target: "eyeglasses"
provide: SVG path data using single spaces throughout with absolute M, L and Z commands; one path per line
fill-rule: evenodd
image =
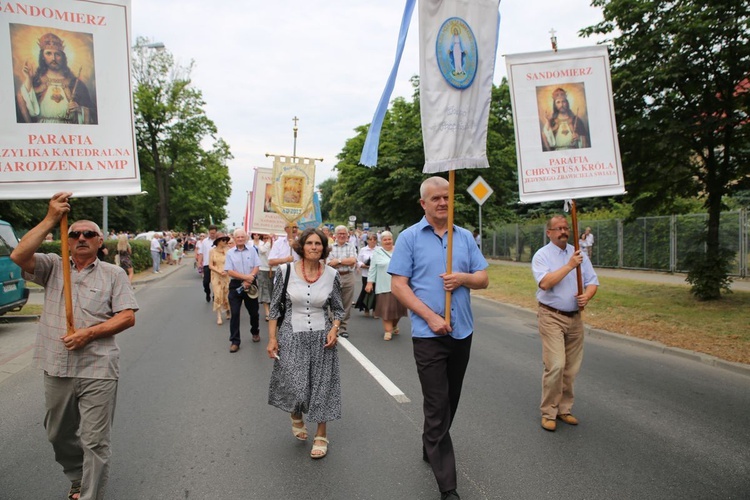
M 68 234 L 69 238 L 78 239 L 79 239 L 82 234 L 86 239 L 90 239 L 99 236 L 99 235 L 100 234 L 95 231 L 91 230 L 88 230 L 84 231 L 70 231 Z
M 565 232 L 569 232 L 571 228 L 567 227 L 559 227 L 557 228 L 551 228 L 548 230 L 554 231 Z

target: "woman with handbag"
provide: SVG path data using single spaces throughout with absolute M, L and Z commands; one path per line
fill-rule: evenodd
M 359 252 L 357 265 L 361 271 L 362 285 L 362 289 L 356 302 L 355 307 L 360 311 L 364 310 L 364 316 L 369 318 L 372 309 L 371 304 L 374 304 L 374 296 L 368 297 L 369 294 L 365 291 L 372 255 L 376 248 L 377 244 L 377 234 L 372 234 L 367 237 L 367 245 L 362 248 Z
M 389 231 L 385 231 L 380 234 L 382 246 L 374 251 L 371 260 L 367 284 L 365 290 L 368 293 L 375 291 L 376 295 L 375 309 L 373 315 L 381 318 L 384 329 L 384 340 L 389 341 L 393 335 L 399 335 L 398 321 L 407 315 L 407 310 L 396 298 L 391 292 L 391 277 L 387 271 L 391 258 L 394 245 L 392 233 Z
M 322 231 L 312 228 L 305 230 L 293 247 L 302 258 L 296 262 L 280 265 L 276 273 L 270 309 L 268 357 L 275 360 L 270 382 L 268 403 L 291 414 L 293 436 L 300 440 L 307 440 L 308 433 L 302 414 L 307 414 L 307 421 L 318 423 L 310 456 L 314 459 L 324 458 L 328 450 L 327 421 L 341 419 L 341 397 L 339 361 L 336 349 L 339 325 L 345 314 L 341 296 L 341 284 L 338 272 L 324 263 L 329 251 L 328 241 Z

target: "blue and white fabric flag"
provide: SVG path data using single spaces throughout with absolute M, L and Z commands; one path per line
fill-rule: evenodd
M 466 168 L 485 168 L 489 166 L 486 155 L 486 140 L 500 17 L 498 12 L 499 0 L 419 0 L 420 49 L 420 93 L 422 126 L 426 161 L 423 172 L 431 173 Z M 377 151 L 381 127 L 393 87 L 415 0 L 407 0 L 400 34 L 395 63 L 367 136 L 360 163 L 373 167 L 377 162 Z
M 470 168 L 489 168 L 486 152 L 487 132 L 499 28 L 499 0 L 419 0 L 420 44 L 420 88 L 421 116 L 425 155 L 424 173 L 431 173 Z
M 412 15 L 416 0 L 406 0 L 405 9 L 402 18 L 399 35 L 394 64 L 370 126 L 368 132 L 361 156 L 360 163 L 371 168 L 377 164 L 379 139 L 383 122 L 394 87 L 399 65 L 401 60 Z

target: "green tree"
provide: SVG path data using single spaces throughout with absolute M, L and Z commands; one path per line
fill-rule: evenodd
M 728 285 L 727 270 L 728 257 L 719 240 L 720 216 L 723 197 L 748 184 L 750 172 L 748 114 L 750 97 L 748 73 L 750 67 L 749 12 L 746 0 L 593 0 L 592 5 L 602 7 L 604 21 L 581 31 L 584 36 L 599 34 L 611 37 L 612 76 L 620 142 L 627 187 L 637 215 L 670 205 L 679 196 L 701 196 L 708 214 L 705 236 L 706 252 L 693 260 L 690 280 L 697 297 L 715 300 Z
M 133 72 L 135 81 L 134 100 L 136 119 L 136 136 L 142 181 L 149 193 L 148 200 L 156 210 L 145 217 L 154 227 L 165 229 L 177 226 L 190 230 L 195 221 L 210 217 L 218 221 L 227 217 L 225 206 L 231 190 L 226 162 L 232 157 L 227 143 L 215 137 L 217 127 L 206 115 L 201 91 L 191 86 L 190 74 L 193 62 L 184 67 L 176 63 L 169 51 L 150 49 L 148 39 L 138 37 L 133 52 Z M 202 145 L 209 138 L 214 140 L 212 148 L 206 152 Z
M 320 201 L 322 221 L 330 220 L 332 207 L 331 200 L 336 182 L 336 178 L 327 178 L 317 186 L 320 193 L 321 200 Z

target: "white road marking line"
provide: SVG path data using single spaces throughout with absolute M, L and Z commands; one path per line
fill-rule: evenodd
M 360 351 L 350 342 L 346 339 L 339 337 L 337 342 L 352 355 L 373 377 L 386 391 L 390 395 L 399 403 L 409 403 L 410 399 L 380 370 Z

